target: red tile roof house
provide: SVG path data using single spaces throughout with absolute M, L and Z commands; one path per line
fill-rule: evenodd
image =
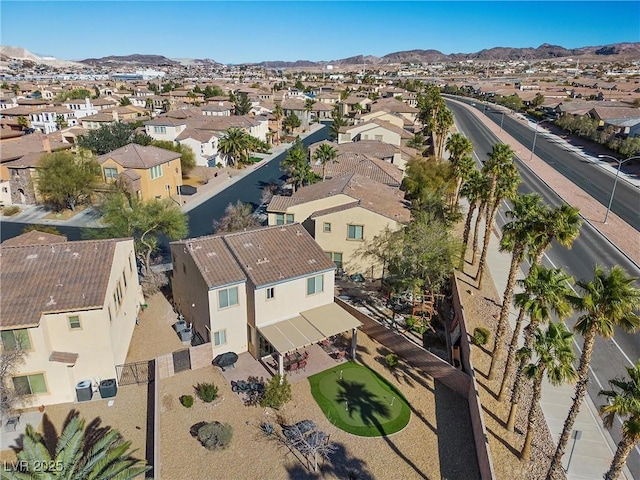
M 139 310 L 144 301 L 138 280 L 133 239 L 121 239 L 69 242 L 63 237 L 35 232 L 30 232 L 0 244 L 0 281 L 2 285 L 0 328 L 1 338 L 4 348 L 14 348 L 19 343 L 26 352 L 25 361 L 3 387 L 14 388 L 24 393 L 20 408 L 63 403 L 71 403 L 77 400 L 76 388 L 80 382 L 86 382 L 83 392 L 84 397 L 93 395 L 102 380 L 117 378 L 116 366 L 124 364 Z
M 173 297 L 179 311 L 203 340 L 211 343 L 213 357 L 230 351 L 239 354 L 248 350 L 255 359 L 276 353 L 279 358 L 279 372 L 283 373 L 282 356 L 288 352 L 313 344 L 329 336 L 348 331 L 354 332 L 352 348 L 355 348 L 356 332 L 361 323 L 334 303 L 334 264 L 300 224 L 292 224 L 183 240 L 170 243 L 173 266 Z

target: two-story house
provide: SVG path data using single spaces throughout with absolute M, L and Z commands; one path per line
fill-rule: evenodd
M 256 359 L 276 353 L 282 358 L 285 353 L 317 342 L 329 336 L 358 328 L 360 323 L 334 303 L 334 264 L 299 223 L 183 240 L 170 243 L 173 266 L 173 297 L 180 313 L 207 342 L 211 342 L 214 356 L 230 351 L 238 353 L 249 351 Z M 278 369 L 283 373 L 281 360 Z
M 367 243 L 386 229 L 397 230 L 410 221 L 410 207 L 401 190 L 355 173 L 350 173 L 342 176 L 300 188 L 291 196 L 274 196 L 267 207 L 268 225 L 279 225 L 300 222 L 330 259 L 334 261 L 336 267 L 350 273 L 361 273 L 376 279 L 382 274 L 382 264 L 361 255 Z
M 78 125 L 77 119 L 74 114 L 74 112 L 63 106 L 52 106 L 36 110 L 29 114 L 29 118 L 31 127 L 43 133 L 48 134 L 64 128 Z
M 179 190 L 182 183 L 182 175 L 180 159 L 181 154 L 173 151 L 151 146 L 143 146 L 132 143 L 98 157 L 97 160 L 102 169 L 103 177 L 106 183 L 113 183 L 119 178 L 127 187 L 131 195 L 143 200 L 166 198 L 172 198 L 177 201 L 180 194 Z
M 0 327 L 1 340 L 5 348 L 20 348 L 25 351 L 24 363 L 18 366 L 4 387 L 16 389 L 22 396 L 21 408 L 72 402 L 76 401 L 76 386 L 81 382 L 88 382 L 96 388 L 101 380 L 116 378 L 116 365 L 124 364 L 139 310 L 144 301 L 138 281 L 133 239 L 119 239 L 67 242 L 61 237 L 34 231 L 1 243 L 0 276 L 2 285 Z
M 362 140 L 378 140 L 396 146 L 405 146 L 414 136 L 406 130 L 383 120 L 375 119 L 371 121 L 351 126 L 345 126 L 340 128 L 338 138 L 338 143 L 354 142 Z

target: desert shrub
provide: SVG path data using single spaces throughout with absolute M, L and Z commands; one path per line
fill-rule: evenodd
M 198 429 L 197 435 L 198 439 L 204 447 L 210 450 L 223 449 L 227 448 L 231 441 L 233 434 L 233 430 L 230 424 L 214 422 L 206 423 Z
M 483 327 L 478 327 L 474 329 L 473 336 L 473 343 L 480 346 L 484 346 L 488 343 L 490 335 L 490 331 Z
M 260 428 L 261 430 L 264 434 L 266 436 L 272 435 L 274 431 L 274 427 L 271 423 L 265 422 L 264 422 L 260 424 Z
M 211 383 L 199 383 L 195 388 L 196 393 L 201 400 L 207 403 L 209 403 L 216 399 L 218 395 L 218 388 L 215 384 Z
M 391 353 L 385 356 L 385 362 L 388 368 L 392 369 L 396 368 L 399 362 L 398 356 L 393 353 Z
M 292 399 L 291 391 L 291 387 L 286 376 L 282 377 L 276 374 L 275 376 L 271 378 L 265 386 L 264 394 L 260 400 L 260 406 L 265 407 L 271 407 L 277 409 L 281 408 L 285 404 Z
M 193 396 L 189 395 L 184 395 L 180 397 L 180 402 L 184 407 L 189 408 L 193 406 L 194 400 Z
M 12 216 L 20 212 L 20 208 L 18 206 L 12 205 L 13 206 L 8 206 L 3 208 L 2 211 L 2 215 L 7 216 Z

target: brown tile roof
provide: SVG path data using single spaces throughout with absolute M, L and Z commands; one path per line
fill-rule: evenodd
M 37 230 L 33 230 L 28 232 L 6 240 L 1 243 L 2 247 L 11 246 L 37 245 L 57 243 L 63 243 L 67 241 L 67 236 L 42 232 Z
M 56 362 L 71 364 L 75 364 L 79 355 L 77 353 L 67 352 L 52 351 L 49 358 L 49 361 Z
M 1 143 L 3 148 L 0 148 L 0 161 L 3 162 L 16 159 L 33 152 L 45 152 L 44 142 L 48 139 L 52 151 L 55 151 L 73 148 L 73 145 L 53 140 L 50 136 L 37 132 L 32 134 L 22 136 L 18 139 Z
M 417 114 L 420 110 L 416 108 L 412 107 L 405 103 L 394 98 L 384 98 L 377 100 L 371 104 L 371 111 L 374 112 L 381 109 L 399 113 L 415 113 Z
M 0 110 L 0 115 L 4 118 L 11 116 L 23 116 L 28 117 L 30 113 L 34 112 L 34 110 L 30 108 L 17 106 L 16 107 Z
M 148 169 L 154 166 L 162 164 L 181 157 L 179 153 L 153 146 L 143 146 L 131 143 L 125 146 L 105 154 L 98 157 L 97 160 L 102 165 L 107 159 L 112 159 L 117 163 L 125 168 L 142 169 Z
M 338 155 L 335 162 L 326 164 L 325 171 L 326 178 L 332 178 L 344 175 L 352 172 L 369 178 L 379 183 L 395 187 L 399 187 L 402 181 L 403 173 L 398 167 L 379 159 L 356 153 L 346 152 Z M 317 175 L 322 175 L 322 165 L 318 163 L 312 163 L 311 168 Z
M 304 202 L 303 198 L 287 196 L 274 195 L 269 203 L 267 207 L 267 212 L 280 213 L 284 213 L 290 207 Z
M 5 329 L 20 328 L 37 326 L 43 313 L 74 311 L 102 308 L 107 294 L 107 288 L 116 244 L 131 239 L 110 240 L 76 241 L 57 244 L 23 245 L 12 246 L 0 245 L 0 279 L 2 286 L 0 328 Z
M 43 151 L 41 152 L 32 152 L 28 153 L 17 159 L 6 162 L 3 164 L 8 168 L 33 168 L 37 167 L 43 156 L 47 153 Z
M 317 211 L 312 214 L 310 218 L 314 219 L 314 218 L 350 209 L 357 207 L 361 203 L 358 201 L 352 202 Z
M 233 254 L 252 282 L 257 287 L 280 282 L 284 280 L 307 276 L 319 272 L 335 269 L 334 263 L 329 259 L 321 248 L 299 223 L 294 224 L 261 228 L 245 232 L 234 233 L 225 235 L 224 240 Z
M 203 130 L 192 128 L 187 128 L 174 139 L 178 141 L 191 138 L 196 140 L 202 143 L 209 142 L 214 135 L 211 130 Z
M 239 266 L 226 245 L 221 235 L 216 235 L 184 240 L 170 243 L 172 248 L 184 249 L 185 253 L 189 252 L 197 266 L 204 280 L 209 288 L 214 288 L 241 282 L 246 280 L 246 275 Z

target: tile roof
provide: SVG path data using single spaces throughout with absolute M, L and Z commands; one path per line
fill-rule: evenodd
M 202 143 L 209 142 L 214 135 L 214 133 L 210 130 L 203 130 L 192 128 L 187 128 L 174 139 L 177 141 L 188 139 L 190 138 L 198 141 Z
M 147 169 L 181 157 L 180 153 L 175 152 L 157 147 L 153 146 L 143 146 L 132 143 L 98 157 L 97 160 L 102 165 L 107 159 L 112 159 L 124 168 Z
M 378 110 L 383 109 L 393 112 L 402 113 L 418 113 L 420 110 L 416 108 L 412 107 L 405 103 L 394 98 L 383 98 L 377 100 L 371 104 L 371 111 L 374 112 Z
M 261 228 L 245 232 L 233 233 L 224 236 L 224 240 L 247 275 L 256 287 L 282 282 L 284 280 L 296 278 L 334 269 L 334 264 L 306 230 L 298 223 L 286 225 Z
M 175 242 L 171 242 L 171 246 L 175 248 L 183 248 L 185 253 L 189 252 L 197 266 L 204 280 L 209 288 L 214 288 L 240 282 L 246 280 L 246 276 L 235 260 L 225 243 L 221 235 L 216 235 L 183 240 Z
M 282 213 L 286 212 L 287 208 L 291 206 L 299 204 L 304 202 L 303 198 L 288 196 L 274 195 L 269 203 L 267 207 L 267 212 Z
M 116 244 L 124 241 L 133 242 L 129 239 L 111 239 L 107 240 L 77 241 L 56 244 L 22 245 L 11 246 L 4 243 L 0 245 L 0 278 L 2 286 L 0 328 L 5 329 L 20 328 L 37 326 L 42 314 L 47 313 L 84 310 L 102 308 L 105 300 Z
M 63 150 L 73 148 L 72 144 L 60 142 L 53 140 L 51 136 L 37 132 L 29 135 L 24 135 L 20 138 L 2 143 L 2 148 L 0 148 L 0 161 L 4 162 L 9 160 L 13 160 L 21 157 L 29 153 L 36 152 L 45 152 L 45 148 L 44 144 L 48 140 L 52 151 Z
M 325 174 L 327 178 L 331 178 L 341 176 L 348 173 L 357 173 L 380 183 L 394 187 L 399 187 L 402 181 L 403 176 L 403 172 L 394 165 L 379 159 L 356 153 L 346 152 L 338 155 L 335 162 L 326 164 L 325 169 Z M 311 168 L 317 175 L 322 175 L 322 165 L 318 163 L 312 163 Z
M 37 230 L 33 230 L 28 232 L 6 240 L 1 243 L 2 247 L 11 246 L 18 246 L 44 244 L 61 243 L 67 242 L 67 236 L 42 232 Z

